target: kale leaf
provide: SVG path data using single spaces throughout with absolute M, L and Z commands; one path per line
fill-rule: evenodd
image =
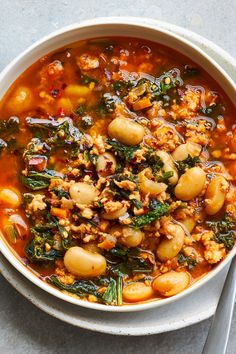
M 170 178 L 172 177 L 174 173 L 172 172 L 174 171 L 168 171 L 166 172 L 165 172 L 161 175 L 157 177 L 157 181 L 159 182 L 168 183 L 169 179 Z
M 47 278 L 47 282 L 55 286 L 61 290 L 64 290 L 69 292 L 75 294 L 80 297 L 89 294 L 96 296 L 96 297 L 101 299 L 102 295 L 96 291 L 100 288 L 91 280 L 77 280 L 75 281 L 71 284 L 65 284 L 61 282 L 60 281 L 58 277 L 54 275 L 51 276 Z
M 117 101 L 117 97 L 113 96 L 109 93 L 104 93 L 102 97 L 98 106 L 96 110 L 98 114 L 103 116 L 105 115 L 113 112 L 115 108 L 115 104 Z
M 55 261 L 55 259 L 60 258 L 63 256 L 62 251 L 57 250 L 52 248 L 48 251 L 45 250 L 45 243 L 49 241 L 47 236 L 46 238 L 44 234 L 40 234 L 29 241 L 25 248 L 25 252 L 27 256 L 28 259 L 33 262 L 45 262 Z
M 205 223 L 213 230 L 214 234 L 214 240 L 218 243 L 223 243 L 225 247 L 227 250 L 231 250 L 233 247 L 235 243 L 236 235 L 236 231 L 234 230 L 236 223 L 234 219 L 229 215 L 225 214 L 224 218 L 222 220 L 208 221 Z
M 96 79 L 84 74 L 81 74 L 81 80 L 80 78 L 81 83 L 86 85 L 92 82 L 97 83 L 99 82 L 96 80 Z
M 231 231 L 226 234 L 218 234 L 214 236 L 214 240 L 218 243 L 220 244 L 223 243 L 226 249 L 229 251 L 234 247 L 235 241 L 236 236 L 235 231 Z
M 117 302 L 117 283 L 115 279 L 113 278 L 111 278 L 108 286 L 102 297 L 102 299 L 105 303 L 109 304 L 112 304 Z
M 12 136 L 13 134 L 18 132 L 19 130 L 19 119 L 20 118 L 12 116 L 14 117 L 10 117 L 8 120 L 4 120 L 0 121 L 0 152 L 7 147 L 10 152 L 12 149 L 16 144 L 16 140 L 14 136 Z
M 64 290 L 77 295 L 77 296 L 82 297 L 89 295 L 93 295 L 97 298 L 99 302 L 115 305 L 122 305 L 122 277 L 112 278 L 106 278 L 100 277 L 93 281 L 91 280 L 77 280 L 70 284 L 66 284 L 62 283 L 56 275 L 53 275 L 47 278 L 48 283 L 55 286 L 61 290 Z M 98 291 L 100 285 L 107 286 L 106 290 L 103 294 Z
M 122 144 L 116 140 L 114 139 L 107 139 L 107 144 L 109 144 L 112 148 L 112 150 L 119 158 L 128 162 L 131 162 L 134 157 L 134 153 L 141 147 L 137 145 L 135 146 L 127 146 Z
M 149 90 L 151 93 L 151 99 L 152 101 L 158 99 L 162 96 L 164 95 L 172 89 L 182 84 L 182 80 L 181 80 L 179 71 L 175 69 L 173 69 L 169 71 L 162 74 L 162 75 L 155 79 L 154 83 L 151 84 Z
M 108 251 L 104 254 L 107 260 L 109 274 L 113 277 L 119 277 L 130 276 L 136 273 L 152 273 L 153 267 L 151 264 L 141 257 L 141 252 L 139 248 L 126 249 L 119 247 L 115 247 Z
M 223 105 L 220 103 L 215 103 L 211 105 L 204 108 L 199 109 L 198 111 L 199 113 L 204 115 L 205 116 L 210 117 L 214 119 L 218 119 L 216 118 L 223 113 L 224 109 Z
M 192 77 L 200 74 L 200 69 L 196 67 L 194 67 L 190 65 L 186 64 L 184 67 L 184 71 L 183 75 L 184 79 Z
M 147 167 L 151 167 L 152 171 L 154 174 L 154 175 L 159 171 L 160 171 L 164 164 L 161 158 L 156 154 L 154 150 L 150 149 L 149 150 L 145 155 L 146 161 L 145 166 Z
M 65 239 L 63 235 L 65 230 L 62 226 L 60 226 L 56 218 L 49 213 L 47 211 L 44 217 L 44 223 L 40 224 L 36 224 L 35 226 L 30 228 L 31 235 L 32 237 L 26 246 L 25 251 L 28 258 L 32 261 L 36 262 L 55 261 L 55 259 L 60 258 L 64 255 L 65 250 L 73 246 L 73 241 L 70 235 Z M 59 233 L 61 236 L 61 242 L 54 240 L 54 235 Z M 52 247 L 48 250 L 46 250 L 46 244 Z
M 155 175 L 163 168 L 164 164 L 162 160 L 156 153 L 154 149 L 149 148 L 145 155 L 144 154 L 145 160 L 140 163 L 134 165 L 134 170 L 137 174 L 146 168 L 151 168 L 153 174 Z
M 116 94 L 122 98 L 127 95 L 129 91 L 134 85 L 135 84 L 131 81 L 126 81 L 116 80 L 118 81 L 114 81 L 111 85 L 111 87 Z
M 28 176 L 21 176 L 21 183 L 26 187 L 27 187 L 32 190 L 38 190 L 43 189 L 49 186 L 50 180 L 52 178 L 59 177 L 57 178 L 62 178 L 63 176 L 62 174 L 57 172 L 54 170 L 50 170 L 46 169 L 45 171 L 39 172 L 33 171 L 29 171 Z
M 181 264 L 187 265 L 186 266 L 189 271 L 193 270 L 193 268 L 197 265 L 197 261 L 193 258 L 189 256 L 185 256 L 183 253 L 179 253 L 178 258 L 178 262 Z
M 18 132 L 19 130 L 19 118 L 14 116 L 13 116 L 8 119 L 9 120 L 4 120 L 0 121 L 0 136 L 7 136 Z
M 67 117 L 58 119 L 44 119 L 28 117 L 26 119 L 26 125 L 35 130 L 40 129 L 43 133 L 43 130 L 46 134 L 47 139 L 46 140 L 47 144 L 52 145 L 59 146 L 63 146 L 66 144 L 70 145 L 73 143 L 77 142 L 81 139 L 82 135 L 78 128 L 73 125 L 72 119 Z
M 167 214 L 169 209 L 169 205 L 166 203 L 162 203 L 158 201 L 156 201 L 155 208 L 148 211 L 146 214 L 140 215 L 133 217 L 132 222 L 132 226 L 135 228 L 141 228 L 150 223 L 154 221 Z
M 222 220 L 208 221 L 205 223 L 213 230 L 215 234 L 223 233 L 224 234 L 230 231 L 234 228 L 236 223 L 235 221 L 230 215 L 226 214 L 225 214 Z
M 135 209 L 141 209 L 142 207 L 142 202 L 134 198 L 129 200 L 131 201 L 131 202 L 134 206 L 135 207 L 137 208 Z
M 49 181 L 45 179 L 40 179 L 40 180 L 28 177 L 22 175 L 20 178 L 22 184 L 26 187 L 32 190 L 38 190 L 46 188 L 49 186 Z
M 62 197 L 69 199 L 70 199 L 70 197 L 69 192 L 67 192 L 63 189 L 58 187 L 54 187 L 52 190 L 53 193 L 60 199 L 64 198 Z
M 200 158 L 198 156 L 192 157 L 190 156 L 192 155 L 188 155 L 188 156 L 185 160 L 181 161 L 176 161 L 176 165 L 179 172 L 182 173 L 187 169 L 194 167 L 196 164 L 200 162 Z
M 55 170 L 45 169 L 45 170 L 41 172 L 33 171 L 29 171 L 28 176 L 36 179 L 37 178 L 42 178 L 49 179 L 49 180 L 56 177 L 59 178 L 63 178 L 64 176 L 63 174 L 56 171 Z

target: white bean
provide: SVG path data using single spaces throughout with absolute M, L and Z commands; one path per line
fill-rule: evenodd
M 144 301 L 150 299 L 153 295 L 154 292 L 153 291 L 152 287 L 147 285 L 144 283 L 140 282 L 136 282 L 128 285 L 124 287 L 123 292 L 123 299 L 128 302 L 135 302 Z
M 178 173 L 171 156 L 167 153 L 167 152 L 159 150 L 161 151 L 157 151 L 156 154 L 160 157 L 164 164 L 163 168 L 164 172 L 169 172 L 170 170 L 173 174 L 173 176 L 169 178 L 169 182 L 173 185 L 174 185 L 177 183 L 178 179 Z
M 127 207 L 125 206 L 120 209 L 116 211 L 112 212 L 104 212 L 102 215 L 103 218 L 107 220 L 113 220 L 117 219 L 126 213 L 127 209 Z
M 185 233 L 183 229 L 180 225 L 176 224 L 171 224 L 171 229 L 172 227 L 171 233 L 172 238 L 164 238 L 160 243 L 157 248 L 157 256 L 160 261 L 164 262 L 168 260 L 173 259 L 179 253 L 183 246 L 184 242 Z
M 82 277 L 96 277 L 101 275 L 105 273 L 106 269 L 106 259 L 102 255 L 88 251 L 78 246 L 75 246 L 68 249 L 65 254 L 64 259 L 64 264 L 68 271 L 77 276 Z
M 175 295 L 180 292 L 184 290 L 190 283 L 190 277 L 188 273 L 186 272 L 179 272 L 171 271 L 161 275 L 154 279 L 152 286 L 154 291 L 159 293 L 163 296 L 167 297 Z
M 12 94 L 9 99 L 7 103 L 7 105 L 12 112 L 13 110 L 15 114 L 19 114 L 26 111 L 30 110 L 33 106 L 33 96 L 31 91 L 29 87 L 21 86 L 16 89 Z
M 142 241 L 144 237 L 144 233 L 141 230 L 132 228 L 133 227 L 118 225 L 115 226 L 110 229 L 110 234 L 114 235 L 118 240 L 120 243 L 128 247 L 136 247 L 141 244 Z
M 213 215 L 220 211 L 224 204 L 229 185 L 225 178 L 222 176 L 215 176 L 210 182 L 207 188 L 205 196 L 205 209 L 207 214 L 209 215 Z
M 115 138 L 116 139 L 121 143 L 130 146 L 139 144 L 143 139 L 144 135 L 145 132 L 143 126 L 127 118 L 116 118 L 109 124 L 108 129 L 108 134 L 111 138 Z
M 195 167 L 188 169 L 180 178 L 175 188 L 175 196 L 179 199 L 184 201 L 188 201 L 198 196 L 204 188 L 206 180 L 206 175 L 204 171 L 199 167 Z
M 201 152 L 201 145 L 193 142 L 189 142 L 180 145 L 176 148 L 172 154 L 173 159 L 177 161 L 181 161 L 185 160 L 188 156 L 189 155 L 192 157 L 199 156 Z
M 185 219 L 180 221 L 181 225 L 182 223 L 188 231 L 190 234 L 194 228 L 196 224 L 196 222 L 193 217 L 186 217 Z
M 95 199 L 97 197 L 98 193 L 95 187 L 94 186 L 87 183 L 82 182 L 79 182 L 72 184 L 69 191 L 71 198 L 76 202 L 80 204 L 84 204 L 88 205 L 92 203 Z
M 19 204 L 20 206 L 22 200 L 21 195 L 19 191 L 15 189 L 6 188 L 2 188 L 1 190 L 0 188 L 0 205 L 2 204 L 5 206 L 15 208 L 19 207 Z
M 150 171 L 148 168 L 139 173 L 138 177 L 139 181 L 139 186 L 140 190 L 142 193 L 147 194 L 149 193 L 151 196 L 155 196 L 163 192 L 167 189 L 167 185 L 165 183 L 157 182 L 151 180 Z
M 105 154 L 99 155 L 96 165 L 96 170 L 99 176 L 105 177 L 111 175 L 115 173 L 116 167 L 117 165 L 115 157 L 111 153 L 107 152 L 103 153 Z

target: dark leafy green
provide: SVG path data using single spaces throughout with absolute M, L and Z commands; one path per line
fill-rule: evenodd
M 73 125 L 72 119 L 67 117 L 58 119 L 44 119 L 28 117 L 26 119 L 26 124 L 31 128 L 35 130 L 39 129 L 45 132 L 47 138 L 46 143 L 50 145 L 63 146 L 66 144 L 72 145 L 70 144 L 77 142 L 81 139 L 82 135 L 78 128 Z
M 42 212 L 42 216 L 44 216 L 44 222 L 40 224 L 36 224 L 35 226 L 30 228 L 31 238 L 26 247 L 25 252 L 27 256 L 31 261 L 40 262 L 51 262 L 56 260 L 54 259 L 61 258 L 64 254 L 65 250 L 74 245 L 74 243 L 69 233 L 66 238 L 64 238 L 64 234 L 65 230 L 58 222 L 57 218 L 52 215 L 46 211 L 46 213 Z M 56 234 L 61 234 L 61 243 L 59 240 L 55 241 L 54 236 Z M 46 252 L 46 243 L 51 246 L 50 250 Z
M 223 243 L 225 247 L 227 250 L 231 250 L 233 247 L 235 243 L 236 235 L 235 227 L 236 225 L 236 221 L 230 215 L 226 214 L 225 214 L 224 218 L 220 220 L 207 221 L 206 224 L 213 230 L 214 234 L 214 240 L 218 243 Z
M 63 178 L 64 176 L 63 174 L 58 172 L 54 170 L 45 169 L 45 170 L 41 172 L 33 171 L 29 171 L 28 175 L 29 177 L 41 179 L 42 178 L 51 180 L 50 179 L 57 177 L 58 178 Z
M 10 153 L 14 148 L 16 145 L 16 140 L 13 134 L 17 133 L 19 130 L 19 119 L 20 118 L 12 116 L 14 117 L 11 117 L 7 120 L 1 120 L 0 123 L 0 152 L 6 148 L 7 148 Z
M 136 216 L 132 218 L 132 226 L 135 228 L 141 228 L 150 223 L 154 221 L 167 214 L 169 209 L 169 205 L 167 203 L 163 203 L 156 201 L 155 206 L 155 208 L 150 210 L 145 214 Z
M 214 236 L 214 240 L 218 243 L 220 244 L 223 243 L 226 249 L 229 251 L 233 248 L 235 243 L 236 235 L 235 231 L 231 231 L 226 234 L 218 234 Z
M 115 279 L 113 278 L 111 278 L 108 286 L 105 292 L 102 297 L 102 299 L 105 303 L 109 304 L 116 303 L 117 297 L 117 283 Z
M 161 158 L 156 154 L 154 150 L 150 149 L 149 150 L 145 155 L 147 168 L 148 167 L 151 167 L 152 171 L 154 174 L 154 175 L 159 171 L 160 171 L 164 164 Z
M 173 69 L 169 71 L 164 73 L 153 81 L 152 84 L 149 80 L 147 91 L 151 93 L 151 100 L 156 100 L 165 95 L 172 89 L 182 84 L 182 79 L 181 79 L 179 70 L 175 69 Z
M 23 196 L 23 206 L 25 207 L 33 200 L 34 196 L 33 194 L 29 193 L 24 193 Z
M 184 66 L 184 71 L 183 75 L 184 79 L 192 77 L 200 74 L 200 69 L 187 64 L 187 65 Z
M 116 94 L 122 98 L 123 97 L 127 95 L 129 91 L 134 85 L 135 84 L 131 81 L 127 81 L 117 80 L 118 81 L 114 81 L 111 85 L 111 87 Z
M 93 220 L 89 219 L 86 218 L 82 216 L 79 212 L 76 211 L 72 214 L 78 217 L 82 222 L 85 222 L 91 225 L 92 227 L 97 228 L 97 222 L 96 224 Z
M 21 183 L 25 186 L 32 190 L 38 190 L 43 189 L 49 186 L 50 180 L 52 178 L 58 177 L 59 178 L 63 178 L 62 174 L 57 172 L 54 170 L 50 170 L 46 169 L 45 171 L 39 172 L 33 171 L 29 171 L 28 176 L 21 176 Z
M 184 253 L 179 253 L 178 258 L 178 262 L 181 264 L 187 265 L 186 266 L 189 271 L 193 270 L 193 269 L 197 264 L 197 263 L 196 259 L 193 258 L 189 256 L 188 257 L 183 254 Z
M 87 116 L 83 116 L 81 119 L 81 123 L 80 121 L 81 128 L 85 130 L 89 128 L 93 125 L 93 120 L 91 116 L 85 115 Z
M 200 158 L 198 156 L 192 157 L 189 154 L 188 156 L 185 160 L 181 161 L 176 161 L 176 165 L 179 172 L 182 173 L 187 169 L 194 167 L 194 166 L 200 162 Z
M 20 179 L 22 184 L 26 187 L 32 190 L 38 190 L 43 189 L 48 187 L 50 182 L 46 179 L 36 179 L 28 177 L 22 175 Z
M 60 199 L 64 198 L 62 197 L 69 199 L 70 197 L 69 193 L 65 191 L 65 190 L 61 188 L 56 187 L 52 189 L 52 192 Z
M 151 168 L 153 174 L 154 174 L 155 177 L 157 173 L 161 170 L 164 165 L 164 164 L 162 160 L 156 153 L 154 149 L 149 148 L 145 155 L 144 154 L 145 160 L 140 163 L 134 165 L 134 168 L 133 168 L 136 173 L 138 173 L 140 172 L 146 168 Z
M 157 177 L 158 182 L 168 183 L 169 180 L 173 175 L 174 174 L 173 171 L 168 171 L 163 173 L 161 173 L 163 174 Z
M 140 256 L 141 251 L 137 248 L 127 249 L 116 247 L 104 253 L 107 260 L 109 272 L 113 277 L 116 276 L 121 277 L 126 276 L 130 276 L 136 273 L 151 273 L 153 269 L 152 264 L 145 260 Z
M 134 157 L 134 153 L 141 147 L 139 146 L 127 146 L 122 144 L 116 140 L 114 139 L 107 139 L 107 144 L 108 144 L 112 147 L 112 151 L 121 159 L 126 161 L 127 162 L 131 162 Z
M 215 119 L 220 115 L 223 113 L 224 109 L 223 105 L 220 103 L 215 103 L 211 105 L 204 108 L 199 109 L 199 111 L 198 112 L 203 115 Z
M 89 295 L 94 295 L 98 300 L 100 302 L 107 304 L 118 305 L 122 305 L 122 277 L 112 278 L 108 278 L 100 277 L 93 281 L 91 280 L 77 280 L 70 284 L 66 284 L 62 283 L 56 275 L 53 275 L 47 278 L 48 283 L 52 284 L 61 290 L 64 290 L 77 295 L 77 296 L 82 297 Z M 98 292 L 100 284 L 101 285 L 107 286 L 106 291 L 102 294 Z
M 7 120 L 1 120 L 0 123 L 0 136 L 8 136 L 12 134 L 17 133 L 19 130 L 19 118 L 14 116 L 12 117 L 11 117 Z
M 45 250 L 45 241 L 49 242 L 43 238 L 45 237 L 37 236 L 39 237 L 35 237 L 29 241 L 30 242 L 26 245 L 25 252 L 30 261 L 35 262 L 48 262 L 55 261 L 55 259 L 60 258 L 63 256 L 63 252 L 52 248 L 48 251 Z
M 97 83 L 99 82 L 96 80 L 96 79 L 84 74 L 81 74 L 81 83 L 86 85 L 92 82 Z
M 113 112 L 115 108 L 115 104 L 117 101 L 117 97 L 113 96 L 109 93 L 104 93 L 102 97 L 98 106 L 96 110 L 98 114 L 103 116 Z
M 131 203 L 138 209 L 141 209 L 143 205 L 142 206 L 142 202 L 136 199 L 130 199 Z
M 98 291 L 99 287 L 93 281 L 89 280 L 76 280 L 74 283 L 70 284 L 65 284 L 61 282 L 60 281 L 57 276 L 53 275 L 47 278 L 48 283 L 52 284 L 53 285 L 62 290 L 68 291 L 69 292 L 75 294 L 80 297 L 90 294 L 96 296 L 96 297 L 101 299 L 102 295 L 98 293 Z

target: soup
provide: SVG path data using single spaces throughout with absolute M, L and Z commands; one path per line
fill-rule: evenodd
M 236 128 L 234 124 L 235 109 L 223 90 L 203 69 L 186 57 L 157 43 L 131 38 L 111 37 L 77 42 L 42 57 L 22 74 L 11 86 L 0 102 L 0 159 L 2 172 L 0 176 L 0 227 L 2 236 L 17 257 L 40 278 L 58 289 L 86 301 L 115 305 L 155 300 L 176 295 L 201 278 L 225 258 L 235 244 L 235 222 Z

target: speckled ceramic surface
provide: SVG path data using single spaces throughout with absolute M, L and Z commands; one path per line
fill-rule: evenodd
M 0 269 L 4 275 L 14 287 L 36 305 L 48 313 L 69 323 L 85 328 L 108 333 L 128 335 L 135 335 L 159 333 L 180 328 L 200 321 L 210 316 L 214 311 L 223 282 L 225 274 L 225 270 L 219 274 L 203 287 L 181 300 L 163 307 L 139 313 L 125 314 L 120 313 L 114 314 L 80 308 L 68 303 L 63 302 L 42 291 L 28 281 L 13 269 L 6 260 L 1 259 Z M 157 25 L 167 30 L 172 31 L 186 38 L 191 40 L 211 55 L 228 73 L 235 80 L 235 72 L 236 66 L 232 58 L 219 48 L 201 37 L 192 33 L 174 26 L 150 20 L 142 20 L 139 19 L 135 20 L 149 23 L 147 24 Z M 196 314 L 196 308 L 198 309 Z

